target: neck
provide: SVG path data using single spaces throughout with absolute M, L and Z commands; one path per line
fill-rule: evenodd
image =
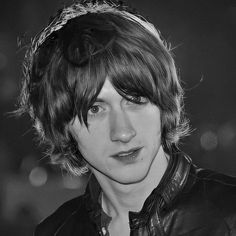
M 154 160 L 146 177 L 140 182 L 132 184 L 121 184 L 112 180 L 108 179 L 102 175 L 96 175 L 96 172 L 94 173 L 101 187 L 103 192 L 102 197 L 102 206 L 104 211 L 113 218 L 119 218 L 117 217 L 127 218 L 129 211 L 140 211 L 142 207 L 144 202 L 153 190 L 153 189 L 157 187 L 161 179 L 164 174 L 168 164 L 168 159 L 161 146 L 159 150 L 157 155 Z

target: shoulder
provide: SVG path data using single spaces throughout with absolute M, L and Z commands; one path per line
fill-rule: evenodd
M 210 170 L 197 168 L 195 165 L 191 165 L 187 180 L 185 183 L 184 187 L 173 203 L 171 212 L 177 215 L 181 226 L 176 222 L 178 228 L 179 226 L 182 234 L 191 232 L 193 236 L 195 231 L 199 235 L 236 235 L 236 178 L 234 177 L 219 173 Z
M 236 223 L 236 177 L 230 176 L 210 170 L 197 168 L 198 167 L 193 166 L 189 174 L 189 181 L 186 182 L 191 182 L 183 191 L 182 197 L 184 198 L 184 207 L 188 209 L 192 214 L 192 218 L 196 214 L 197 219 L 200 215 L 201 219 L 209 224 L 214 222 L 218 225 L 222 224 L 226 228 L 231 229 L 235 229 Z
M 83 202 L 83 196 L 79 196 L 66 202 L 59 207 L 56 211 L 46 218 L 41 221 L 37 226 L 34 233 L 34 236 L 50 236 L 55 234 L 55 233 L 64 223 L 69 218 L 77 211 L 82 208 Z
M 196 168 L 195 174 L 194 176 L 196 181 L 196 185 L 200 187 L 204 190 L 203 192 L 208 199 L 209 200 L 215 202 L 219 206 L 226 207 L 228 203 L 229 204 L 230 204 L 232 209 L 233 205 L 236 209 L 236 201 L 232 201 L 236 199 L 236 177 L 227 175 L 210 170 L 204 169 L 200 169 Z M 228 200 L 227 202 L 224 200 Z

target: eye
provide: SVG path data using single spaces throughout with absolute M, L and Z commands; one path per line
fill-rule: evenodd
M 136 104 L 144 104 L 148 103 L 148 99 L 144 97 L 140 96 L 132 96 L 128 97 L 128 102 L 129 102 Z
M 94 105 L 90 107 L 88 111 L 88 115 L 93 116 L 94 116 L 102 112 L 103 110 L 104 109 L 100 106 L 98 105 Z

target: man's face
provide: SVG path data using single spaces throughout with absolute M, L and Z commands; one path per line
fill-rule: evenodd
M 152 163 L 156 156 L 160 147 L 161 133 L 160 112 L 157 106 L 150 103 L 146 98 L 139 97 L 141 104 L 136 104 L 127 100 L 118 94 L 107 78 L 103 87 L 98 96 L 96 101 L 88 112 L 88 128 L 83 124 L 81 124 L 78 118 L 71 124 L 70 129 L 73 135 L 77 140 L 80 152 L 88 163 L 90 170 L 96 175 L 101 175 L 120 183 L 126 184 L 138 182 L 144 179 L 148 173 Z

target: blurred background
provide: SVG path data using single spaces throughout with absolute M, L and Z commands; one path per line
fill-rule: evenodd
M 186 107 L 186 112 L 190 120 L 193 131 L 191 136 L 182 141 L 182 148 L 198 165 L 218 171 L 225 174 L 236 175 L 236 58 L 236 0 L 200 0 L 196 1 L 190 0 L 186 1 L 156 0 L 129 0 L 128 2 L 135 7 L 161 31 L 163 37 L 171 43 L 177 66 L 186 91 L 185 97 Z M 57 8 L 72 2 L 64 0 L 26 0 L 22 1 L 12 0 L 7 1 L 1 0 L 0 13 L 0 235 L 19 235 L 32 235 L 33 229 L 38 222 L 49 214 L 65 201 L 82 193 L 86 182 L 86 177 L 72 177 L 58 169 L 49 165 L 49 161 L 45 156 L 45 149 L 39 146 L 32 129 L 30 119 L 26 116 L 19 118 L 12 117 L 7 113 L 14 110 L 20 86 L 21 74 L 21 64 L 25 53 L 24 46 L 48 21 L 49 16 L 53 14 Z M 21 49 L 17 48 L 17 38 L 21 38 L 22 43 Z

